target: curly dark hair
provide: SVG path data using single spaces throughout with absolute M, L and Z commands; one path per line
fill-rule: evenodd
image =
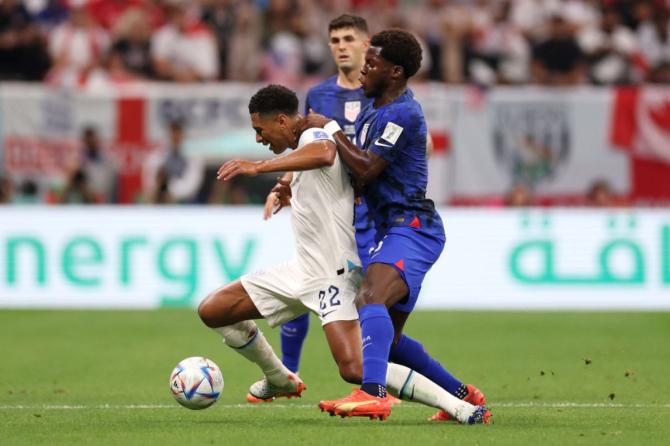
M 281 85 L 272 84 L 262 88 L 251 97 L 248 107 L 250 114 L 257 113 L 264 115 L 266 114 L 281 113 L 292 116 L 297 114 L 299 102 L 295 93 L 291 90 Z
M 422 49 L 416 38 L 409 32 L 398 29 L 392 29 L 379 32 L 371 38 L 371 46 L 377 47 L 381 48 L 381 57 L 394 64 L 403 67 L 405 78 L 409 78 L 415 74 L 420 69 L 422 58 Z
M 368 26 L 366 20 L 362 17 L 349 14 L 344 14 L 330 21 L 328 28 L 329 33 L 334 30 L 345 28 L 352 28 L 358 30 L 367 34 L 369 33 Z

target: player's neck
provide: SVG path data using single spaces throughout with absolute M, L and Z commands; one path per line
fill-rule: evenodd
M 379 97 L 375 98 L 374 102 L 373 107 L 378 108 L 388 104 L 392 102 L 403 94 L 404 94 L 407 88 L 406 83 L 401 85 L 393 86 L 384 91 Z
M 287 148 L 293 149 L 297 148 L 300 136 L 297 132 L 300 126 L 300 121 L 302 121 L 303 117 L 301 114 L 297 114 L 295 117 L 290 130 L 291 135 L 290 142 Z
M 355 89 L 360 88 L 361 84 L 360 85 L 359 77 L 360 69 L 347 71 L 338 70 L 338 74 L 336 82 L 338 86 L 348 89 Z

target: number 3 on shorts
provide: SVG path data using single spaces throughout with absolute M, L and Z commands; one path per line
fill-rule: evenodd
M 329 307 L 337 306 L 341 304 L 340 300 L 337 297 L 339 293 L 339 288 L 333 285 L 330 285 L 326 292 L 323 290 L 319 291 L 319 307 L 322 311 Z

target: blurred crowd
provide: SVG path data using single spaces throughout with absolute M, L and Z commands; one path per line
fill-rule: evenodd
M 92 91 L 146 81 L 189 83 L 215 81 L 273 82 L 293 87 L 317 82 L 336 72 L 327 40 L 328 22 L 345 11 L 366 17 L 373 33 L 393 26 L 412 30 L 424 46 L 424 61 L 417 79 L 455 84 L 500 85 L 536 84 L 547 85 L 670 83 L 670 0 L 191 0 L 0 0 L 0 80 L 36 81 L 62 88 L 76 88 Z M 133 201 L 147 203 L 262 203 L 275 178 L 271 175 L 225 183 L 215 183 L 215 168 L 183 154 L 184 124 L 175 120 L 166 130 L 165 144 L 145 161 L 141 177 L 141 191 Z M 95 128 L 81 128 L 80 157 L 73 162 L 62 185 L 45 189 L 44 184 L 30 178 L 11 180 L 0 171 L 0 203 L 118 203 L 118 167 L 106 156 Z M 627 203 L 604 181 L 595 181 L 576 204 L 596 206 L 621 206 Z M 518 184 L 502 195 L 498 205 L 517 206 L 539 205 L 528 187 Z
M 240 177 L 228 182 L 215 181 L 217 166 L 205 164 L 202 159 L 184 154 L 185 126 L 180 120 L 169 123 L 164 140 L 144 161 L 138 180 L 141 186 L 133 195 L 131 202 L 137 204 L 261 204 L 265 202 L 267 193 L 276 183 L 276 174 L 259 175 L 253 178 Z M 51 180 L 43 182 L 37 175 L 5 175 L 0 168 L 0 204 L 120 204 L 119 195 L 123 173 L 119 160 L 110 156 L 108 148 L 104 147 L 96 128 L 86 126 L 81 132 L 77 159 L 66 161 L 66 167 L 62 181 Z
M 611 84 L 670 81 L 670 0 L 245 0 L 0 0 L 0 80 L 44 81 L 54 85 L 94 89 L 115 84 L 151 80 L 190 82 L 221 80 L 276 82 L 293 86 L 310 79 L 320 79 L 334 71 L 326 40 L 328 21 L 345 11 L 366 17 L 373 32 L 393 26 L 412 30 L 424 45 L 424 63 L 419 78 L 452 83 L 503 84 Z
M 138 204 L 229 204 L 233 205 L 264 204 L 268 191 L 276 184 L 277 174 L 262 174 L 252 178 L 241 176 L 227 182 L 215 181 L 217 166 L 206 164 L 196 157 L 184 155 L 184 144 L 186 128 L 182 121 L 174 121 L 167 127 L 165 141 L 144 160 L 140 181 L 141 187 L 131 202 Z M 30 205 L 35 204 L 119 204 L 119 183 L 122 170 L 116 161 L 108 156 L 94 127 L 84 127 L 81 133 L 79 157 L 69 163 L 64 182 L 42 182 L 35 176 L 13 178 L 0 172 L 0 204 Z M 627 207 L 631 204 L 625 195 L 617 193 L 607 181 L 596 179 L 584 193 L 559 204 L 574 206 L 605 207 Z M 513 185 L 497 199 L 480 204 L 491 207 L 522 207 L 545 206 L 557 204 L 536 199 L 531 188 L 527 184 L 518 183 Z

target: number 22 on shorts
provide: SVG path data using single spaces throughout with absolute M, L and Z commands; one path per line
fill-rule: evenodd
M 319 290 L 319 307 L 322 312 L 328 309 L 332 309 L 332 307 L 339 306 L 341 302 L 338 297 L 339 293 L 339 288 L 333 285 L 330 285 L 327 290 Z M 322 317 L 326 316 L 322 313 Z M 335 310 L 330 310 L 329 312 Z

